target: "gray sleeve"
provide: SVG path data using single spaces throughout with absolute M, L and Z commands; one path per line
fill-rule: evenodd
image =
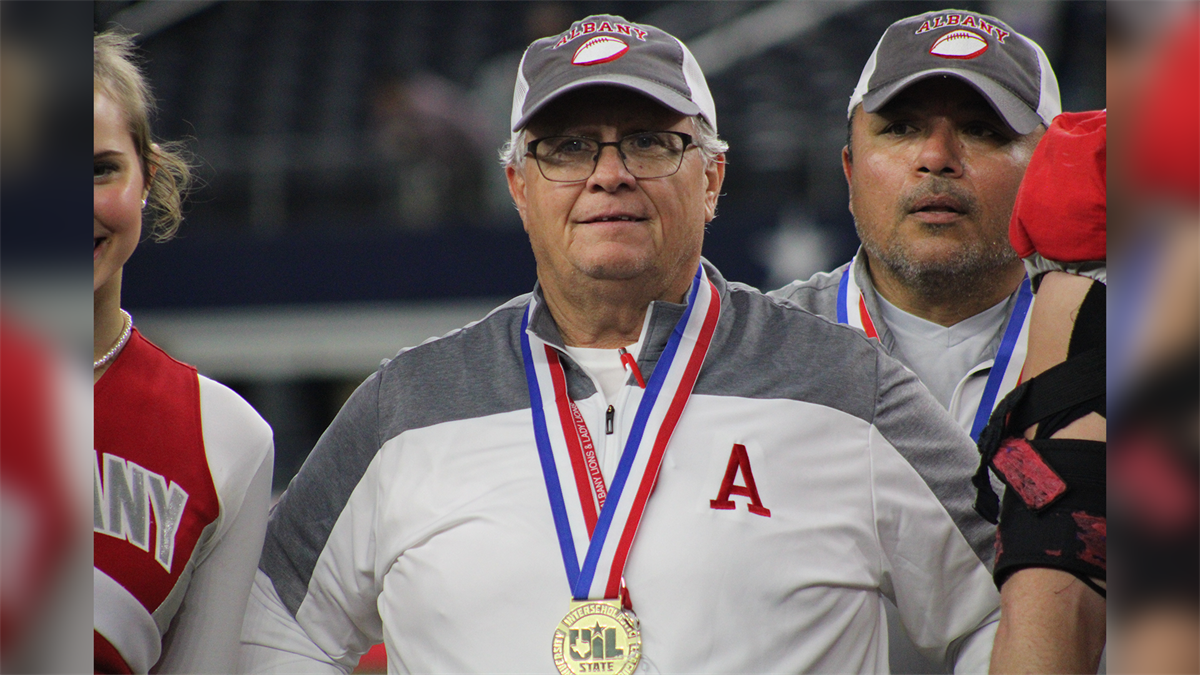
M 374 516 L 365 493 L 348 512 L 352 496 L 363 481 L 373 479 L 367 471 L 383 445 L 409 430 L 456 420 L 491 415 L 529 406 L 519 348 L 519 334 L 523 300 L 519 299 L 496 310 L 481 321 L 402 352 L 382 366 L 356 389 L 317 443 L 271 515 L 259 569 L 270 579 L 280 599 L 294 617 L 313 588 L 314 571 L 334 532 L 334 528 L 345 513 L 352 516 L 346 526 L 370 529 Z M 356 584 L 352 579 L 331 580 L 319 575 L 320 584 Z M 363 551 L 333 551 L 334 557 L 362 555 Z
M 941 503 L 973 550 L 990 571 L 993 565 L 995 528 L 973 510 L 975 492 L 971 481 L 980 460 L 974 442 L 934 398 L 911 371 L 877 347 L 878 358 L 877 365 L 878 394 L 873 422 L 883 436 L 917 472 Z
M 991 579 L 994 528 L 974 512 L 971 478 L 979 458 L 969 438 L 910 371 L 878 349 L 876 365 L 878 393 L 872 428 L 872 480 L 877 532 L 885 561 L 884 592 L 895 600 L 901 622 L 916 648 L 932 662 L 954 667 L 955 672 L 985 672 L 999 615 L 999 595 Z
M 381 445 L 379 434 L 379 397 L 381 373 L 377 371 L 358 387 L 323 434 L 271 514 L 259 567 L 271 580 L 280 598 L 294 616 L 304 599 L 316 564 L 342 511 Z

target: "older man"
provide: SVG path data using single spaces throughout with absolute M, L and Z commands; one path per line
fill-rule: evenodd
M 973 460 L 968 439 L 909 372 L 861 335 L 726 280 L 700 256 L 705 225 L 714 218 L 725 168 L 713 102 L 699 67 L 683 43 L 660 30 L 612 16 L 592 16 L 528 47 L 519 71 L 505 161 L 509 187 L 536 256 L 538 285 L 473 325 L 400 353 L 366 381 L 347 402 L 275 509 L 243 630 L 242 668 L 254 671 L 347 671 L 374 642 L 386 643 L 390 670 L 401 672 L 878 672 L 888 670 L 882 598 L 894 598 L 906 625 L 931 657 L 973 672 L 986 668 L 999 604 L 987 567 L 994 531 L 971 510 Z

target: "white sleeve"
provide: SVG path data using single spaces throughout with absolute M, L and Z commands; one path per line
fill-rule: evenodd
M 992 641 L 999 617 L 999 597 L 987 568 L 961 533 L 943 503 L 917 471 L 873 427 L 872 432 L 872 464 L 880 542 L 886 559 L 884 563 L 889 582 L 886 589 L 893 596 L 905 628 L 918 650 L 934 663 L 953 664 L 956 673 L 987 673 Z M 969 474 L 961 479 L 970 486 Z
M 999 619 L 999 597 L 988 566 L 994 554 L 995 528 L 974 511 L 975 491 L 971 482 L 980 458 L 970 438 L 912 374 L 893 359 L 881 356 L 878 362 L 880 388 L 869 439 L 876 528 L 882 559 L 883 593 L 894 600 L 902 623 L 913 643 L 926 658 L 956 672 L 988 672 L 992 641 Z
M 955 674 L 982 673 L 988 673 L 994 640 L 999 620 L 999 609 L 992 613 L 978 629 L 964 637 L 955 645 L 951 655 L 955 662 L 954 670 Z
M 163 654 L 153 670 L 161 672 L 231 673 L 236 663 L 236 652 L 248 595 L 262 547 L 271 497 L 273 465 L 273 442 L 270 427 L 246 402 L 226 387 L 200 376 L 201 414 L 206 454 L 221 507 L 221 514 L 213 536 L 197 558 L 197 566 L 175 619 L 163 640 Z
M 276 592 L 271 581 L 262 571 L 258 571 L 252 587 L 243 625 L 243 635 L 238 657 L 237 673 L 293 673 L 297 674 L 316 673 L 333 675 L 347 673 L 348 669 L 331 660 L 309 637 L 288 611 Z

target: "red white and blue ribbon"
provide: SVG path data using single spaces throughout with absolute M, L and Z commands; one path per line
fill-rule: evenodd
M 1027 350 L 1031 306 L 1033 298 L 1030 281 L 1027 275 L 1020 286 L 1015 304 L 990 371 L 981 400 L 976 410 L 970 433 L 972 439 L 977 441 L 997 402 L 1019 384 Z M 874 323 L 866 307 L 864 294 L 853 277 L 856 256 L 843 272 L 838 286 L 837 321 L 864 331 L 868 337 L 879 338 Z
M 575 600 L 615 598 L 620 594 L 623 569 L 672 434 L 678 422 L 703 364 L 720 314 L 720 297 L 701 266 L 694 277 L 684 315 L 680 318 L 644 390 L 634 389 L 631 399 L 638 407 L 611 484 L 606 491 L 590 435 L 568 394 L 558 351 L 530 332 L 528 325 L 537 301 L 531 301 L 522 321 L 521 339 L 537 447 L 567 576 Z
M 839 324 L 849 325 L 865 332 L 868 337 L 879 339 L 873 322 L 866 307 L 863 294 L 855 279 L 852 272 L 855 266 L 856 256 L 846 268 L 839 282 L 838 291 L 837 314 L 837 320 Z

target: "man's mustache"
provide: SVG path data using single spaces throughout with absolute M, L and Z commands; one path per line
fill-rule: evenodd
M 978 202 L 974 195 L 958 184 L 948 179 L 940 178 L 931 178 L 924 181 L 917 187 L 903 197 L 900 205 L 903 213 L 908 214 L 919 210 L 931 208 L 949 208 L 964 214 L 974 213 L 978 207 Z

